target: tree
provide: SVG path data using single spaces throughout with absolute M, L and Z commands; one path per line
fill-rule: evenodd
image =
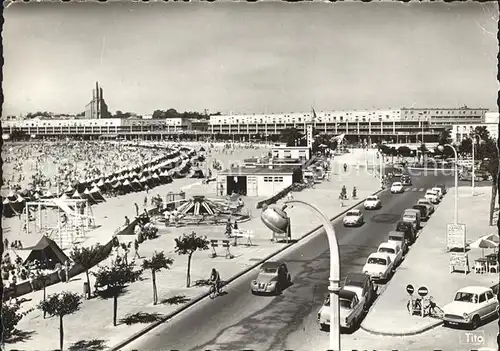
M 305 139 L 302 139 L 304 135 L 298 129 L 294 128 L 286 128 L 281 131 L 280 136 L 280 140 L 285 143 L 286 143 L 287 146 L 292 146 L 301 145 L 303 144 Z
M 67 315 L 75 313 L 80 308 L 81 302 L 81 296 L 75 293 L 71 292 L 61 292 L 63 293 L 54 294 L 50 295 L 47 300 L 40 302 L 38 307 L 45 312 L 52 316 L 59 316 L 60 329 L 59 337 L 60 345 L 60 350 L 62 351 L 63 349 L 64 332 L 63 325 L 63 317 Z
M 480 140 L 487 141 L 489 141 L 491 138 L 490 134 L 488 130 L 485 126 L 478 126 L 474 129 L 473 134 L 473 135 L 477 136 Z
M 425 160 L 425 156 L 429 151 L 426 145 L 424 144 L 426 143 L 422 143 L 419 147 L 419 149 L 417 149 L 421 152 L 422 158 L 422 163 L 426 163 L 424 162 Z
M 13 304 L 2 302 L 2 342 L 7 340 L 15 333 L 17 324 L 21 321 L 21 319 L 29 313 L 34 310 L 33 308 L 21 313 L 19 312 L 20 306 L 19 304 Z
M 88 292 L 88 299 L 90 299 L 91 295 L 89 271 L 92 267 L 100 262 L 105 259 L 108 255 L 105 255 L 103 245 L 98 244 L 88 247 L 74 247 L 70 254 L 70 256 L 73 262 L 78 265 L 85 269 L 86 276 L 89 289 Z
M 152 274 L 153 294 L 153 304 L 156 305 L 158 301 L 158 298 L 156 282 L 156 272 L 158 272 L 162 269 L 170 269 L 170 267 L 173 263 L 175 261 L 171 258 L 166 258 L 164 252 L 157 252 L 155 251 L 150 259 L 145 259 L 142 263 L 142 268 L 146 270 L 146 269 L 150 269 Z
M 43 301 L 46 301 L 46 287 L 50 281 L 50 275 L 42 273 L 42 271 L 40 270 L 38 270 L 35 277 L 36 282 L 37 282 L 42 285 L 43 291 Z M 46 317 L 46 313 L 44 310 L 43 316 L 44 320 Z
M 397 154 L 404 157 L 409 157 L 411 155 L 412 151 L 408 146 L 400 146 L 397 150 Z
M 142 270 L 134 271 L 132 263 L 130 265 L 117 261 L 111 267 L 105 266 L 99 267 L 98 272 L 92 273 L 95 277 L 97 286 L 108 288 L 104 291 L 108 293 L 113 297 L 113 325 L 117 326 L 117 316 L 118 296 L 128 284 L 134 282 L 139 279 L 142 273 Z M 108 297 L 108 295 L 100 293 L 102 297 Z
M 451 130 L 452 129 L 448 128 L 441 131 L 438 139 L 438 143 L 442 145 L 449 144 L 451 144 L 452 140 L 451 139 Z
M 187 287 L 190 287 L 190 273 L 191 259 L 194 252 L 198 250 L 208 250 L 209 240 L 205 237 L 198 237 L 194 231 L 190 234 L 185 234 L 175 239 L 175 252 L 180 255 L 188 255 L 187 275 L 187 279 L 186 283 Z
M 468 138 L 464 138 L 461 142 L 457 151 L 461 154 L 464 155 L 470 155 L 472 152 L 472 139 Z

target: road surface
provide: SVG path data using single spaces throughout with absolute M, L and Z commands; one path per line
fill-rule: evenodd
M 328 333 L 320 331 L 315 319 L 327 292 L 329 272 L 329 254 L 327 238 L 324 232 L 311 238 L 287 252 L 283 259 L 287 263 L 292 274 L 293 285 L 282 292 L 281 296 L 255 296 L 250 293 L 249 284 L 257 276 L 258 270 L 252 271 L 226 287 L 228 293 L 213 300 L 206 299 L 128 345 L 122 350 L 241 350 L 245 349 L 264 350 L 294 349 L 299 350 L 326 349 L 328 345 Z M 449 176 L 434 176 L 413 177 L 413 183 L 405 193 L 391 195 L 387 190 L 380 194 L 383 205 L 382 209 L 375 211 L 365 211 L 365 224 L 359 228 L 344 228 L 340 219 L 333 222 L 339 242 L 340 248 L 342 279 L 349 272 L 360 272 L 368 255 L 376 250 L 379 244 L 385 240 L 389 231 L 393 230 L 404 209 L 409 208 L 424 195 L 424 190 L 437 183 L 453 184 L 453 178 Z M 400 348 L 411 348 L 422 336 L 411 338 L 384 338 L 370 335 L 360 329 L 350 335 L 342 334 L 343 348 L 351 349 L 364 347 L 369 340 L 378 340 L 377 347 L 370 342 L 370 348 Z M 445 330 L 443 337 L 449 341 L 448 333 L 458 335 L 454 330 Z M 427 346 L 435 349 L 436 339 L 430 338 Z M 454 337 L 458 344 L 458 336 Z

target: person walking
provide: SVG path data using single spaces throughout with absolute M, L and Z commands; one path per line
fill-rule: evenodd
M 60 282 L 62 282 L 63 281 L 62 276 L 62 265 L 59 263 L 58 262 L 55 266 L 55 269 Z
M 139 205 L 138 207 L 137 203 L 134 203 L 135 208 L 136 212 L 136 217 L 140 216 L 139 215 Z
M 65 262 L 65 283 L 69 283 L 70 279 L 70 274 L 71 264 L 69 259 L 68 258 Z
M 147 206 L 147 196 L 145 196 L 144 201 L 144 208 L 148 207 Z
M 128 227 L 130 224 L 130 220 L 126 215 L 125 217 L 125 227 Z
M 142 259 L 141 258 L 141 257 L 139 253 L 139 243 L 137 237 L 134 241 L 134 249 L 135 253 L 134 254 L 134 258 Z

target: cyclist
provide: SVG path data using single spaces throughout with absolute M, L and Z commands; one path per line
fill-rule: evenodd
M 212 270 L 210 278 L 210 282 L 215 288 L 218 295 L 220 292 L 220 275 L 218 271 L 214 268 L 212 268 Z

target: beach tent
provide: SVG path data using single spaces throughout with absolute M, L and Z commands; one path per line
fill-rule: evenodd
M 68 185 L 68 186 L 64 191 L 65 194 L 69 196 L 70 196 L 74 193 L 75 189 L 70 185 Z
M 31 250 L 31 252 L 25 260 L 24 265 L 28 265 L 36 260 L 45 263 L 49 269 L 54 269 L 57 263 L 64 264 L 68 258 L 57 244 L 52 240 L 43 235 L 39 242 L 35 245 L 31 247 L 23 248 L 23 250 Z
M 2 215 L 8 218 L 12 217 L 16 215 L 15 211 L 13 209 L 10 204 L 11 203 L 9 199 L 8 198 L 4 198 L 2 202 Z
M 124 192 L 128 193 L 134 191 L 134 189 L 131 184 L 129 180 L 127 178 L 122 184 L 122 188 Z
M 75 191 L 72 196 L 72 198 L 77 199 L 81 199 L 82 197 L 80 193 L 79 194 L 78 190 L 75 190 Z
M 43 194 L 42 198 L 46 198 L 46 199 L 54 197 L 54 194 L 49 190 L 48 190 Z
M 141 184 L 137 178 L 134 178 L 130 183 L 134 191 L 141 191 L 143 188 L 142 184 Z
M 197 168 L 192 170 L 191 178 L 203 178 L 206 176 L 201 168 Z
M 16 200 L 17 201 L 10 201 L 10 205 L 13 210 L 17 213 L 22 213 L 22 211 L 25 207 L 25 200 L 20 194 Z
M 88 201 L 90 205 L 93 205 L 97 203 L 97 202 L 91 195 L 89 189 L 85 189 L 85 190 L 81 195 L 82 198 Z
M 90 190 L 90 194 L 95 201 L 98 202 L 104 202 L 106 201 L 102 195 L 99 189 L 100 188 L 95 187 Z
M 7 197 L 10 201 L 14 201 L 17 200 L 17 194 L 13 191 L 11 190 L 7 196 Z

